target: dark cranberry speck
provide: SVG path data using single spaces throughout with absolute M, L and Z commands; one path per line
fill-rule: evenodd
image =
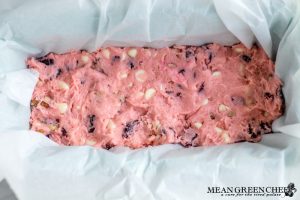
M 185 71 L 185 69 L 182 69 L 178 71 L 178 73 L 184 75 Z
M 194 55 L 193 54 L 191 51 L 187 50 L 185 54 L 186 58 L 188 58 Z
M 50 58 L 38 58 L 37 60 L 42 63 L 48 66 L 51 65 L 55 64 L 54 63 L 54 60 Z
M 177 84 L 177 87 L 181 89 L 183 89 L 183 86 L 181 84 Z
M 198 90 L 198 93 L 202 93 L 204 91 L 205 83 L 206 82 L 202 82 Z
M 262 130 L 269 131 L 271 130 L 271 125 L 267 122 L 260 122 L 260 124 L 259 125 Z
M 107 151 L 108 150 L 116 146 L 116 145 L 111 143 L 107 143 L 104 147 Z
M 264 95 L 265 98 L 269 100 L 273 100 L 272 101 L 274 100 L 274 95 L 273 95 L 270 93 L 269 92 L 265 92 Z
M 243 97 L 239 96 L 232 96 L 231 99 L 232 103 L 237 106 L 241 106 L 245 105 L 245 99 Z
M 116 62 L 120 60 L 120 56 L 113 56 L 112 58 L 112 62 Z
M 181 143 L 184 147 L 188 147 L 193 146 L 193 142 L 198 136 L 199 135 L 190 129 L 185 129 L 181 137 Z
M 175 92 L 172 91 L 166 90 L 165 93 L 167 94 L 171 94 Z
M 135 121 L 127 122 L 123 130 L 122 137 L 124 138 L 128 138 L 130 133 L 132 133 L 133 130 L 136 125 L 138 125 L 139 121 L 137 120 L 133 120 Z
M 250 135 L 252 136 L 251 137 L 252 139 L 257 138 L 258 135 L 254 133 Z
M 67 136 L 67 132 L 65 128 L 63 126 L 61 129 L 62 136 Z
M 56 73 L 56 78 L 62 74 L 62 72 L 63 72 L 61 68 L 59 68 Z
M 131 61 L 130 61 L 127 63 L 131 70 L 132 69 L 135 67 L 133 62 Z
M 179 93 L 176 93 L 177 98 L 178 97 L 182 97 L 182 93 L 181 92 L 177 92 Z
M 252 135 L 255 134 L 251 125 L 252 124 L 248 124 L 248 134 Z
M 93 133 L 95 131 L 95 127 L 89 127 L 88 129 L 88 133 Z
M 93 69 L 97 71 L 106 76 L 108 76 L 108 74 L 99 66 L 92 66 L 92 70 Z
M 93 113 L 92 115 L 88 115 L 89 124 L 88 127 L 88 133 L 93 133 L 95 131 L 94 122 L 96 117 Z
M 212 56 L 213 56 L 211 52 L 208 53 L 208 57 L 209 58 L 205 59 L 205 63 L 206 65 L 210 64 L 212 60 Z
M 214 113 L 210 113 L 210 118 L 211 120 L 215 120 L 216 118 L 215 114 Z
M 193 74 L 193 78 L 196 79 L 197 77 L 197 73 L 195 71 Z
M 278 87 L 276 91 L 276 95 L 280 97 L 283 97 L 283 92 L 281 87 L 283 86 L 279 87 Z
M 241 58 L 243 60 L 247 63 L 249 63 L 251 61 L 251 57 L 247 55 L 242 55 Z
M 282 89 L 282 85 L 281 87 L 277 88 L 276 93 L 276 95 L 280 97 L 282 102 L 282 105 L 280 109 L 280 112 L 283 113 L 285 112 L 285 100 Z

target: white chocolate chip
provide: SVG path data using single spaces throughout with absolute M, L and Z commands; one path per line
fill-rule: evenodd
M 224 112 L 229 110 L 231 109 L 227 106 L 223 104 L 220 104 L 218 108 L 219 112 Z
M 122 79 L 126 79 L 128 76 L 129 75 L 125 72 L 120 72 L 119 74 L 119 78 Z
M 87 139 L 85 142 L 86 145 L 92 146 L 96 144 L 96 141 L 95 140 Z
M 244 52 L 244 49 L 242 48 L 234 48 L 234 51 L 238 53 Z
M 265 116 L 263 117 L 268 117 L 269 115 L 270 114 L 266 111 L 264 111 L 263 115 Z
M 215 130 L 217 134 L 221 134 L 224 130 L 222 128 L 216 127 L 215 126 Z
M 138 99 L 144 96 L 144 93 L 143 92 L 138 92 L 135 96 L 137 97 L 135 98 L 139 98 Z
M 137 81 L 141 82 L 145 82 L 147 78 L 147 75 L 145 71 L 143 70 L 137 70 L 135 73 L 135 77 Z
M 133 84 L 131 81 L 128 85 L 129 89 L 130 88 L 134 85 Z
M 271 75 L 268 76 L 268 81 L 271 81 L 273 78 L 273 76 Z
M 207 98 L 203 100 L 202 103 L 203 106 L 208 104 L 209 100 Z
M 122 52 L 121 59 L 121 61 L 124 61 L 126 58 L 126 53 L 124 52 Z
M 51 124 L 48 126 L 51 131 L 54 131 L 58 129 L 58 125 L 54 124 Z
M 45 132 L 45 131 L 41 129 L 35 131 L 42 134 L 46 133 Z
M 79 110 L 81 109 L 81 106 L 76 106 L 76 109 Z
M 235 116 L 235 112 L 231 110 L 227 113 L 228 118 L 229 117 L 231 117 Z
M 42 123 L 38 121 L 34 124 L 37 128 L 38 127 L 42 126 Z
M 128 55 L 133 58 L 136 57 L 137 53 L 137 50 L 133 48 L 134 49 L 131 49 L 128 51 Z
M 212 76 L 217 77 L 221 75 L 221 72 L 220 71 L 216 71 L 212 73 Z
M 120 102 L 123 103 L 125 102 L 125 97 L 126 96 L 122 95 L 119 97 Z
M 147 128 L 151 130 L 153 126 L 153 124 L 149 123 L 147 123 Z
M 230 143 L 231 140 L 228 134 L 229 133 L 224 132 L 222 135 L 223 139 L 225 143 Z
M 68 104 L 64 103 L 57 103 L 56 105 L 58 109 L 60 112 L 61 114 L 62 112 L 62 114 L 66 112 L 68 108 Z
M 155 135 L 151 135 L 148 139 L 151 143 L 153 141 L 157 138 L 156 137 Z
M 159 120 L 155 120 L 153 124 L 153 128 L 157 131 L 161 126 L 160 121 Z
M 112 121 L 114 120 L 109 119 L 107 126 L 108 129 L 111 130 L 115 129 L 116 128 L 116 124 Z
M 89 59 L 90 58 L 86 55 L 83 55 L 81 58 L 82 62 L 84 63 L 88 63 Z
M 244 64 L 240 64 L 239 69 L 239 74 L 242 76 L 246 75 L 245 74 L 245 65 Z
M 146 90 L 145 95 L 146 96 L 144 96 L 146 100 L 149 100 L 150 99 L 155 95 L 156 91 L 154 88 L 150 88 Z
M 160 91 L 163 91 L 164 89 L 163 84 L 160 84 L 159 89 L 160 87 Z
M 44 99 L 44 103 L 45 102 L 49 104 L 50 103 L 52 99 L 49 97 L 47 95 Z
M 194 125 L 195 128 L 200 129 L 201 128 L 203 124 L 200 122 L 195 122 Z
M 171 68 L 173 68 L 177 67 L 177 65 L 173 63 L 168 63 L 167 66 Z
M 66 82 L 62 81 L 58 81 L 58 87 L 61 89 L 65 90 L 69 90 L 69 86 Z
M 246 102 L 245 102 L 247 106 L 250 106 L 254 104 L 255 102 L 255 100 L 249 97 L 250 98 L 246 98 Z
M 109 59 L 110 57 L 110 51 L 107 49 L 103 49 L 102 52 L 105 58 Z

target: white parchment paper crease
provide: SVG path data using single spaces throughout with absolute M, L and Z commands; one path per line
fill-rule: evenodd
M 170 199 L 231 199 L 217 194 L 207 194 L 207 188 L 214 186 L 226 187 L 245 186 L 286 186 L 293 181 L 298 190 L 291 199 L 300 199 L 300 118 L 300 37 L 300 8 L 297 0 L 224 0 L 144 0 L 48 0 L 44 1 L 32 0 L 12 0 L 0 2 L 0 178 L 5 177 L 20 200 L 88 200 L 99 199 L 103 200 L 118 199 L 143 200 Z M 67 147 L 59 146 L 42 135 L 28 131 L 29 107 L 31 95 L 37 80 L 37 74 L 25 68 L 25 59 L 30 56 L 40 56 L 50 52 L 60 53 L 75 49 L 87 49 L 91 51 L 103 46 L 142 46 L 161 47 L 175 44 L 196 45 L 213 42 L 229 45 L 241 41 L 249 48 L 253 42 L 258 42 L 271 57 L 276 60 L 276 72 L 284 82 L 283 90 L 286 102 L 286 113 L 272 125 L 277 134 L 265 135 L 261 143 L 242 143 L 213 147 L 202 147 L 186 149 L 176 145 L 166 145 L 132 151 L 124 148 L 114 149 L 110 151 L 88 147 Z M 233 199 L 282 199 L 282 197 L 243 197 Z

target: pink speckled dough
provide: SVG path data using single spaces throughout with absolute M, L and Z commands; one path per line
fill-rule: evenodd
M 114 47 L 98 50 L 92 53 L 84 51 L 76 51 L 60 55 L 51 53 L 41 58 L 28 58 L 27 65 L 40 73 L 40 78 L 34 91 L 31 103 L 31 129 L 42 133 L 60 144 L 69 145 L 90 145 L 108 149 L 114 146 L 126 146 L 134 148 L 171 143 L 178 143 L 184 146 L 202 146 L 237 142 L 246 140 L 256 142 L 260 140 L 262 134 L 271 132 L 271 122 L 283 114 L 283 98 L 281 92 L 281 82 L 274 72 L 274 64 L 268 58 L 261 48 L 255 46 L 250 50 L 240 44 L 230 47 L 226 47 L 215 44 L 211 44 L 198 47 L 178 46 L 171 48 L 154 49 L 146 48 L 120 48 Z

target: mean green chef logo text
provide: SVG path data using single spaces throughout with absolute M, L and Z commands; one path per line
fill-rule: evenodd
M 214 194 L 218 194 L 223 197 L 236 197 L 247 196 L 247 197 L 251 196 L 256 197 L 260 196 L 271 197 L 277 196 L 284 197 L 293 197 L 297 190 L 294 183 L 290 183 L 287 187 L 270 186 L 264 187 L 253 186 L 241 187 L 208 187 L 207 193 Z

